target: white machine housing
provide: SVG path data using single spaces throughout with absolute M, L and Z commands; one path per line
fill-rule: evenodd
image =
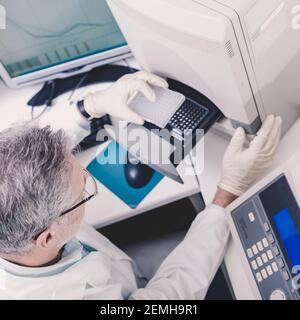
M 252 290 L 252 297 L 249 296 L 249 299 L 259 300 L 261 299 L 261 295 L 259 291 L 254 277 L 250 266 L 248 262 L 246 253 L 241 242 L 240 238 L 233 219 L 232 212 L 239 207 L 258 192 L 268 185 L 278 177 L 284 175 L 288 182 L 289 186 L 291 189 L 298 205 L 300 208 L 300 151 L 298 151 L 282 165 L 253 186 L 251 189 L 235 201 L 229 206 L 226 209 L 229 219 L 229 224 L 234 243 L 237 249 L 243 265 L 249 284 Z
M 141 67 L 154 73 L 180 81 L 199 91 L 216 104 L 227 118 L 231 119 L 234 127 L 241 125 L 250 133 L 256 133 L 267 114 L 273 113 L 283 117 L 284 133 L 300 115 L 300 93 L 298 81 L 300 66 L 300 31 L 293 28 L 293 8 L 300 2 L 296 0 L 141 0 L 107 0 L 110 7 L 133 53 Z

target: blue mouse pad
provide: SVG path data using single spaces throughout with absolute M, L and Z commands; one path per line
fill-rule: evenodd
M 115 140 L 109 144 L 107 148 L 102 152 L 88 165 L 87 170 L 101 183 L 105 186 L 131 208 L 136 208 L 141 202 L 155 187 L 162 179 L 163 175 L 155 171 L 151 179 L 144 187 L 138 188 L 133 188 L 128 184 L 125 176 L 124 165 L 127 159 L 127 151 L 120 146 Z

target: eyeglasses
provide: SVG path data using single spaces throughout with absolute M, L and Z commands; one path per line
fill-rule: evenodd
M 95 179 L 87 170 L 83 169 L 82 169 L 85 174 L 86 179 L 85 182 L 85 188 L 83 192 L 85 193 L 84 199 L 77 204 L 73 206 L 69 209 L 61 213 L 60 216 L 61 217 L 70 212 L 76 209 L 82 205 L 89 201 L 98 194 L 98 188 L 97 183 Z M 37 239 L 41 233 L 45 231 L 44 229 L 43 231 L 38 234 L 38 235 L 34 237 L 34 240 L 38 240 Z
M 70 209 L 66 210 L 60 214 L 60 217 L 76 209 L 89 201 L 93 198 L 98 194 L 98 188 L 97 183 L 95 179 L 87 170 L 83 169 L 84 172 L 86 176 L 85 187 L 84 192 L 85 194 L 84 199 L 77 204 L 71 207 Z

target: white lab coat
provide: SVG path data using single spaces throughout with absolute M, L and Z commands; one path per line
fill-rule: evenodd
M 0 261 L 0 299 L 96 299 L 100 300 L 113 299 L 118 300 L 122 299 L 159 300 L 192 299 L 204 299 L 211 282 L 223 259 L 229 235 L 225 210 L 217 206 L 211 205 L 197 216 L 185 238 L 164 261 L 153 278 L 149 282 L 145 288 L 139 288 L 141 275 L 135 264 L 130 258 L 107 239 L 90 226 L 83 224 L 78 236 L 79 241 L 97 250 L 81 258 L 80 245 L 74 247 L 64 258 L 69 262 L 68 266 L 55 273 L 55 266 L 43 268 L 26 268 L 14 265 L 4 260 Z M 80 141 L 88 132 L 79 116 L 70 114 L 77 121 L 67 129 L 75 143 Z

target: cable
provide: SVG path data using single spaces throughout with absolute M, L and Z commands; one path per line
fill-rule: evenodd
M 45 102 L 45 106 L 44 108 L 38 116 L 34 117 L 34 106 L 32 106 L 31 111 L 31 120 L 36 120 L 43 116 L 46 112 L 48 108 L 52 106 L 53 99 L 55 92 L 55 81 L 51 80 L 52 81 L 47 82 L 47 85 L 51 85 L 51 92 L 49 97 Z M 68 99 L 69 100 L 71 106 L 74 102 L 75 101 L 71 101 L 77 89 L 78 90 L 80 88 L 86 79 L 88 75 L 87 73 L 83 75 L 75 87 L 72 91 Z
M 38 116 L 34 117 L 34 108 L 36 107 L 32 107 L 31 110 L 31 120 L 36 120 L 40 118 L 40 116 L 41 118 L 43 114 L 46 113 L 46 112 L 50 106 L 49 105 L 45 105 L 44 109 L 42 110 Z
M 88 73 L 85 73 L 79 81 L 75 87 L 72 91 L 68 99 L 70 105 L 73 105 L 74 103 L 74 101 L 72 99 L 76 91 L 77 90 L 81 88 L 79 87 L 81 87 L 88 76 Z
M 46 83 L 46 85 L 51 85 L 51 90 L 49 98 L 45 101 L 45 106 L 43 110 L 41 112 L 37 117 L 34 117 L 34 106 L 32 106 L 31 111 L 31 120 L 36 120 L 40 118 L 47 110 L 52 104 L 55 92 L 55 81 L 51 80 Z

